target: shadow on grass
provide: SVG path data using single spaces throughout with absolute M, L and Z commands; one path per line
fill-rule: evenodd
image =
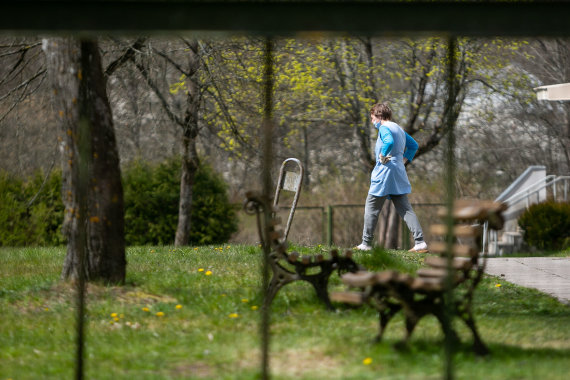
M 532 348 L 503 344 L 486 344 L 489 349 L 489 354 L 484 356 L 476 355 L 473 350 L 473 340 L 465 339 L 454 346 L 454 355 L 457 360 L 468 359 L 470 358 L 479 360 L 492 361 L 522 360 L 530 358 L 534 361 L 543 359 L 547 360 L 558 359 L 566 359 L 570 358 L 570 349 L 566 348 Z M 393 350 L 403 357 L 425 356 L 440 355 L 444 355 L 444 343 L 443 339 L 434 339 L 412 338 L 409 342 L 405 343 L 400 339 L 385 339 L 380 342 L 375 342 L 372 338 L 364 343 L 373 345 L 379 348 L 389 348 Z

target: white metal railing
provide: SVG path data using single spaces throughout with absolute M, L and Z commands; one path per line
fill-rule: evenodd
M 503 201 L 511 206 L 521 201 L 526 200 L 526 207 L 530 206 L 530 199 L 534 194 L 538 194 L 541 190 L 545 190 L 546 188 L 551 187 L 554 199 L 557 199 L 557 188 L 556 184 L 563 181 L 564 188 L 563 193 L 563 197 L 564 201 L 568 201 L 568 184 L 570 181 L 570 176 L 561 176 L 549 175 L 544 177 L 544 178 L 529 186 L 525 189 L 516 193 L 507 199 Z
M 563 182 L 563 201 L 568 201 L 569 186 L 570 180 L 570 176 L 563 176 L 549 175 L 530 185 L 525 189 L 514 194 L 502 202 L 506 203 L 511 206 L 522 201 L 526 201 L 526 207 L 530 207 L 530 199 L 533 195 L 537 194 L 537 202 L 540 202 L 540 197 L 539 192 L 545 190 L 550 186 L 552 189 L 553 200 L 557 200 L 557 183 Z M 488 253 L 486 252 L 488 244 L 493 243 L 495 254 L 498 250 L 498 231 L 488 231 L 488 224 L 487 221 L 484 225 L 483 236 L 483 254 Z M 498 199 L 495 201 L 502 201 Z

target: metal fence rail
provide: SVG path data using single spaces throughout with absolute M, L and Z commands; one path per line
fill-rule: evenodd
M 359 243 L 362 236 L 364 204 L 333 204 L 324 206 L 297 206 L 288 240 L 294 243 L 302 245 L 316 245 L 321 244 L 329 246 L 351 247 Z M 235 243 L 250 244 L 258 244 L 258 239 L 253 217 L 242 212 L 241 205 L 235 205 L 240 221 L 239 229 L 231 241 Z M 446 206 L 442 203 L 411 203 L 423 227 L 426 240 L 430 241 L 429 225 L 433 224 L 439 220 L 436 214 L 439 207 Z M 407 250 L 410 246 L 410 237 L 409 230 L 400 222 L 400 237 L 398 247 Z M 289 207 L 280 207 L 279 214 L 286 218 Z

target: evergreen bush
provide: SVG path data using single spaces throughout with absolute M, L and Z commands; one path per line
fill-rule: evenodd
M 123 179 L 125 198 L 125 219 L 126 241 L 128 245 L 165 244 L 173 244 L 177 225 L 179 200 L 181 159 L 175 158 L 155 166 L 139 162 L 134 163 L 124 170 Z M 237 229 L 237 216 L 229 201 L 227 194 L 227 186 L 221 177 L 214 172 L 212 168 L 207 165 L 202 164 L 197 171 L 193 191 L 192 219 L 190 234 L 190 240 L 192 244 L 213 244 L 226 242 Z
M 19 246 L 60 245 L 65 241 L 60 231 L 63 220 L 64 207 L 61 198 L 61 171 L 53 171 L 46 177 L 45 173 L 38 171 L 31 177 L 22 179 L 4 171 L 0 172 L 0 246 Z
M 518 224 L 524 232 L 524 241 L 530 246 L 545 250 L 561 250 L 570 247 L 570 203 L 562 203 L 551 201 L 532 205 L 519 217 Z

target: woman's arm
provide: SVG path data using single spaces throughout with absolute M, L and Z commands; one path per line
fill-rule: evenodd
M 406 139 L 406 143 L 403 156 L 406 159 L 410 162 L 412 161 L 419 147 L 417 143 L 409 134 L 405 132 Z

